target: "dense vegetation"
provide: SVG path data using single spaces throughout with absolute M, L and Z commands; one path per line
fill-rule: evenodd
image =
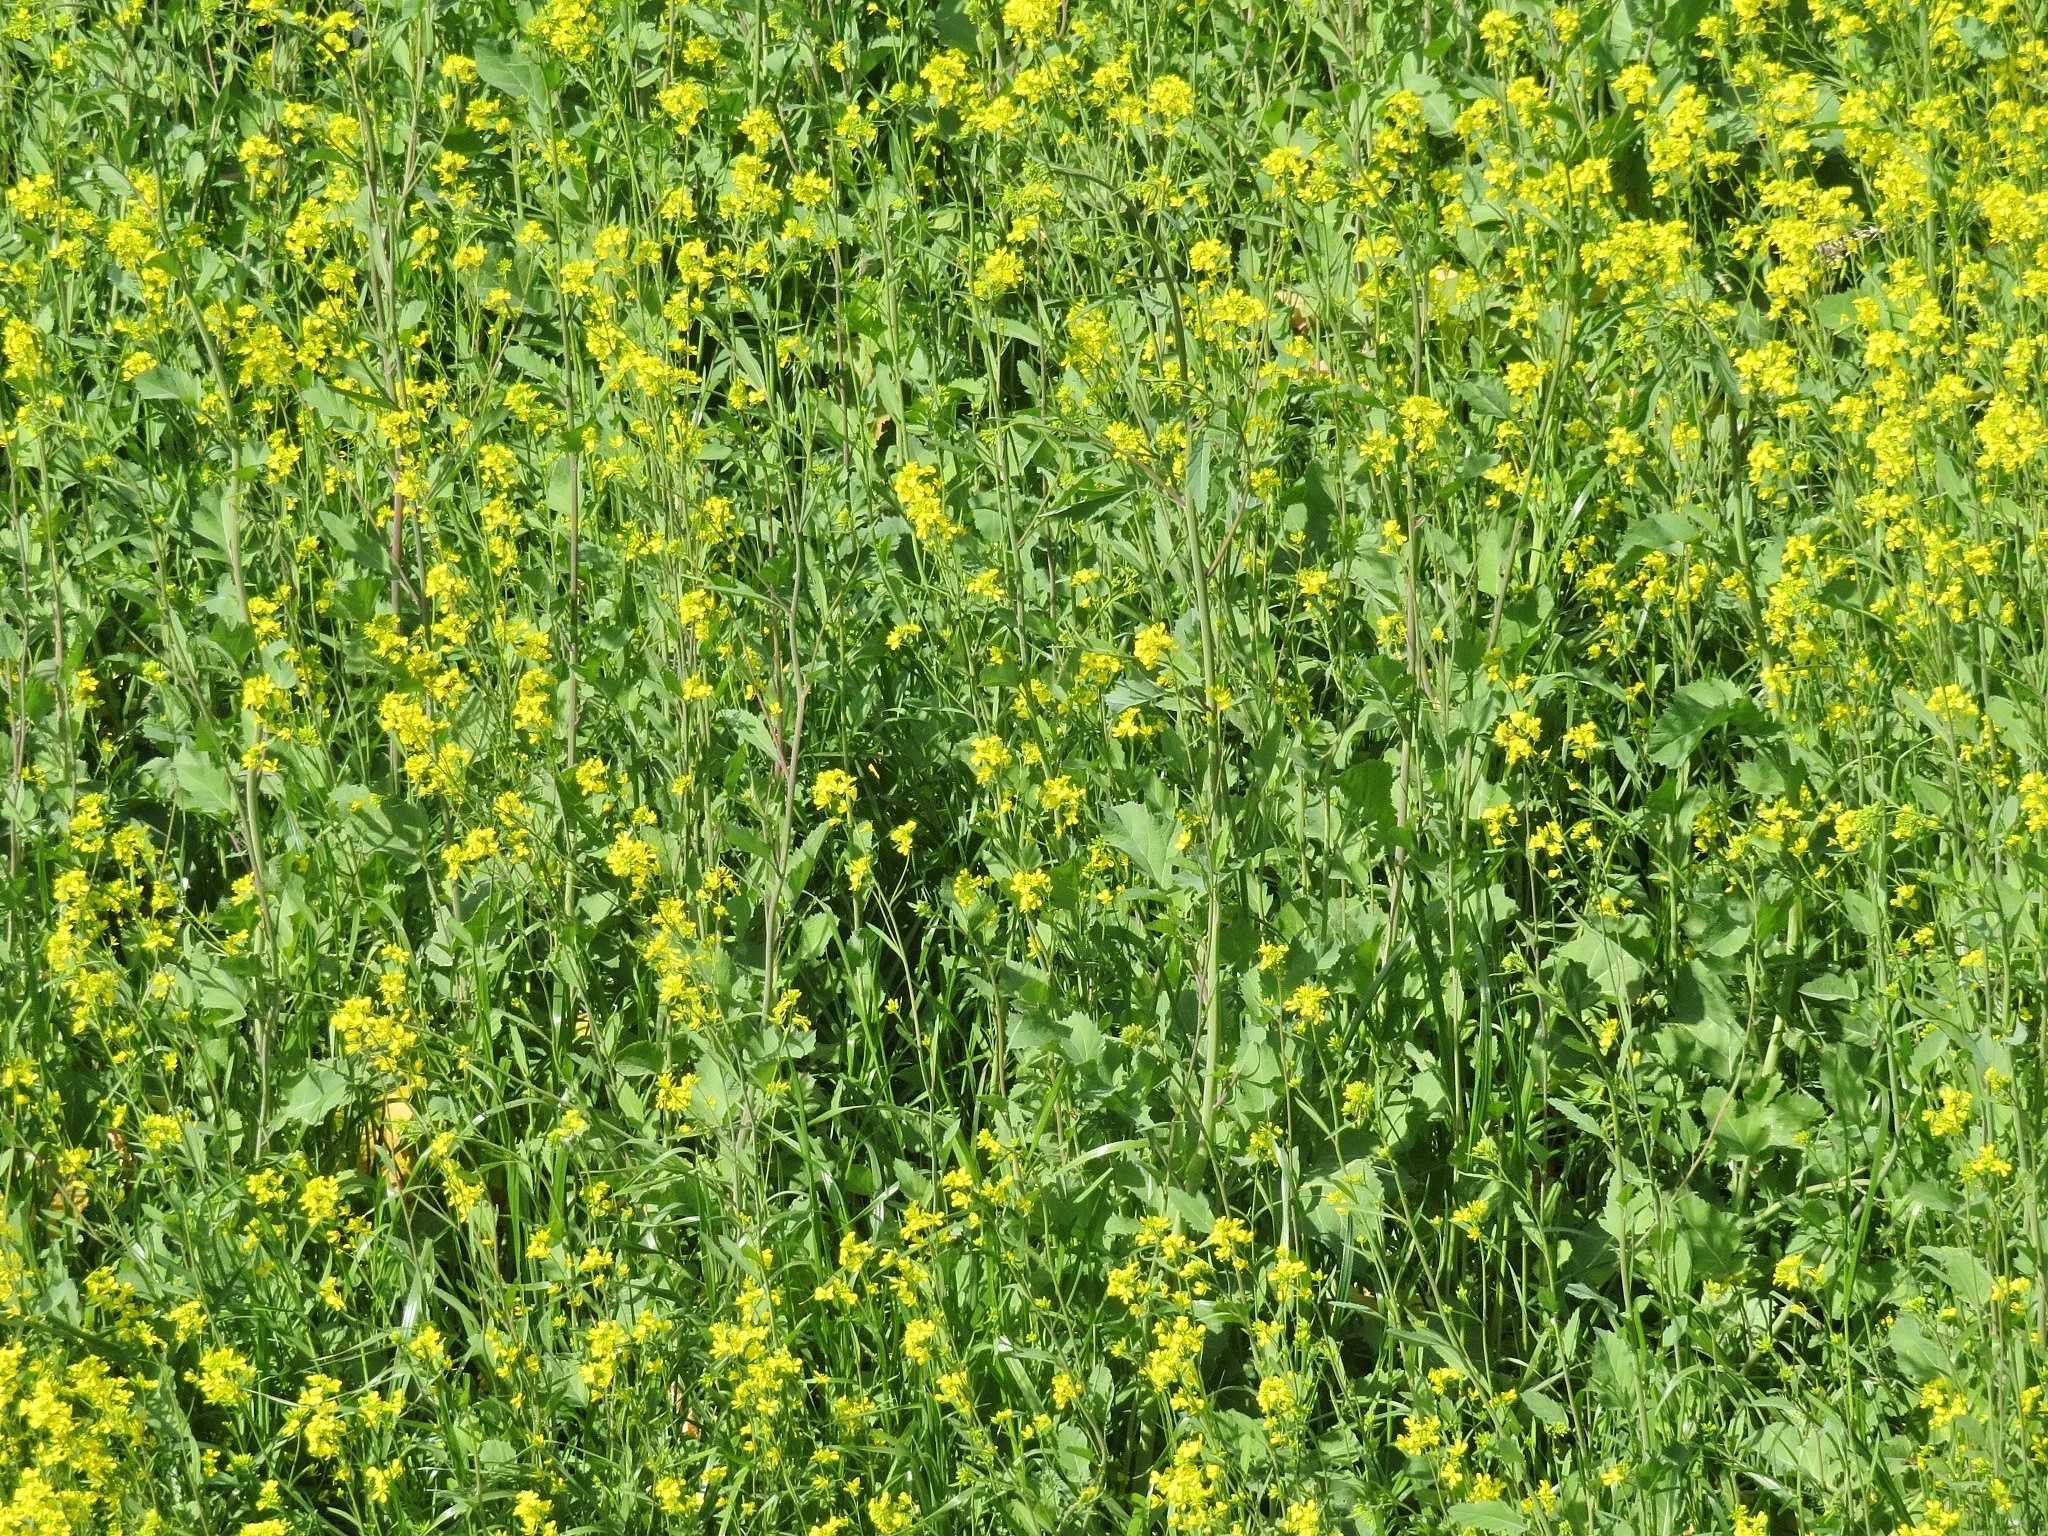
M 1963 1536 L 2048 1529 L 2042 903 L 2048 877 L 2048 37 L 2039 5 L 1998 0 L 1618 0 L 1575 8 L 1229 0 L 819 4 L 420 0 L 296 12 L 273 0 L 16 0 L 0 27 L 0 672 L 7 730 L 0 947 L 0 1533 L 1174 1533 L 1178 1536 Z

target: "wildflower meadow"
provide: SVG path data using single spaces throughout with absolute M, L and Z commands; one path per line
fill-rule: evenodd
M 2048 1072 L 2039 1041 L 2048 962 L 2048 5 L 2027 0 L 814 0 L 6 0 L 0 39 L 0 1536 L 2030 1536 L 2048 1530 Z

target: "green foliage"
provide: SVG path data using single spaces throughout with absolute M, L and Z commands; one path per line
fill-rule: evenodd
M 2048 1523 L 2040 1010 L 2048 862 L 2048 429 L 2038 374 L 2048 338 L 2048 43 L 2029 8 L 1621 1 L 1575 9 L 1054 1 L 822 8 L 459 0 L 295 13 L 269 0 L 19 6 L 0 29 L 0 436 L 10 577 L 0 588 L 7 759 L 0 1027 L 0 1532 L 863 1532 L 1966 1536 Z

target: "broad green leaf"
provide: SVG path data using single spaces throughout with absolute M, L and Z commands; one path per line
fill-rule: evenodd
M 1711 732 L 1727 726 L 1746 731 L 1765 723 L 1765 718 L 1744 689 L 1724 677 L 1692 682 L 1679 688 L 1647 736 L 1652 763 L 1671 768 L 1693 755 Z

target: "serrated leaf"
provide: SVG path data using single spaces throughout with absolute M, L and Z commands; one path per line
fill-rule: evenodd
M 478 45 L 473 56 L 478 77 L 494 90 L 527 102 L 542 101 L 546 90 L 545 75 L 532 61 L 493 43 L 486 42 Z
M 1743 689 L 1725 677 L 1694 681 L 1678 689 L 1647 737 L 1652 763 L 1673 768 L 1691 756 L 1713 730 L 1729 726 L 1747 729 L 1765 723 L 1765 717 Z
M 1518 1400 L 1533 1417 L 1545 1425 L 1562 1426 L 1568 1422 L 1568 1416 L 1564 1407 L 1553 1397 L 1539 1389 L 1527 1389 L 1518 1394 Z
M 1142 803 L 1126 802 L 1113 808 L 1110 814 L 1110 828 L 1104 838 L 1111 846 L 1126 854 L 1151 885 L 1160 889 L 1169 889 L 1175 884 L 1179 858 L 1174 848 L 1178 828 L 1174 817 L 1154 813 Z
M 237 800 L 232 781 L 225 767 L 209 754 L 202 753 L 188 744 L 180 746 L 171 761 L 173 800 L 179 809 L 196 814 L 210 816 L 226 816 L 235 813 Z
M 176 401 L 189 406 L 197 406 L 202 398 L 202 391 L 197 378 L 185 369 L 160 364 L 139 375 L 134 382 L 136 393 L 142 399 L 150 401 Z

